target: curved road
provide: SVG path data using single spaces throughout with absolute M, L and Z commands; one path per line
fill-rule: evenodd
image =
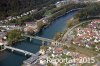
M 68 37 L 69 34 L 70 36 L 70 32 L 75 28 L 78 26 L 87 22 L 90 22 L 88 21 L 84 22 L 82 22 L 74 26 L 67 31 L 64 35 L 62 39 L 62 42 L 66 42 L 65 41 Z

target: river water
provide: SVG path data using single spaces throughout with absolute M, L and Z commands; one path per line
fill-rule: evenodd
M 61 32 L 65 30 L 64 29 L 66 26 L 67 25 L 66 22 L 74 16 L 77 12 L 78 11 L 74 11 L 72 12 L 71 12 L 60 17 L 54 20 L 51 25 L 50 25 L 45 29 L 40 32 L 39 32 L 38 36 L 39 36 L 51 39 L 54 37 L 57 32 Z M 21 66 L 21 65 L 25 59 L 26 59 L 28 58 L 24 56 L 26 55 L 18 53 L 9 51 L 4 51 L 0 53 L 0 66 Z M 27 51 L 35 53 L 39 51 L 41 45 L 41 41 L 33 39 L 30 43 L 30 40 L 28 39 L 25 40 L 17 43 L 16 44 L 14 47 L 25 50 L 27 50 Z

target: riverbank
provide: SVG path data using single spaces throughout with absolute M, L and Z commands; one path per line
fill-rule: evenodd
M 78 45 L 70 44 L 70 43 L 73 43 L 68 41 L 70 35 L 69 34 L 70 34 L 71 31 L 72 31 L 72 29 L 74 29 L 75 27 L 79 26 L 85 23 L 91 22 L 91 20 L 88 21 L 82 22 L 70 28 L 70 27 L 68 31 L 65 32 L 61 32 L 65 34 L 63 36 L 59 37 L 60 38 L 62 39 L 61 42 L 67 42 L 68 43 L 69 42 L 70 47 L 76 48 L 77 51 L 87 55 L 87 56 L 94 56 L 98 54 L 98 51 L 96 51 L 86 47 L 78 46 Z M 93 20 L 98 18 L 91 19 Z M 90 52 L 92 52 L 91 54 Z M 68 28 L 67 28 L 68 29 Z M 69 35 L 69 36 L 68 35 Z M 67 39 L 68 38 L 68 39 Z M 97 58 L 96 58 L 97 59 Z
M 45 13 L 49 12 L 50 14 L 45 15 L 45 17 L 41 18 L 40 20 L 43 20 L 44 19 L 48 23 L 45 25 L 46 27 L 51 24 L 53 21 L 54 20 L 68 13 L 73 11 L 76 11 L 81 9 L 87 5 L 82 3 L 82 4 L 75 4 L 75 3 L 66 4 L 67 5 L 61 6 L 61 7 L 51 8 L 52 9 L 46 10 L 46 12 Z M 43 29 L 44 27 L 40 29 Z M 38 20 L 37 20 L 38 21 Z M 44 25 L 43 25 L 44 26 Z M 40 30 L 39 31 L 40 31 Z
M 73 15 L 74 15 L 78 12 L 70 12 L 70 13 L 58 18 L 52 22 L 52 24 L 48 27 L 40 32 L 39 33 L 37 36 L 44 37 L 45 38 L 52 39 L 57 32 L 63 31 L 63 27 L 64 29 L 66 25 L 66 21 L 73 17 Z M 7 65 L 12 66 L 20 66 L 23 62 L 23 61 L 27 59 L 25 56 L 18 54 L 14 52 L 11 52 L 5 51 L 6 53 L 3 52 L 2 57 L 0 55 L 0 58 L 4 57 L 3 58 L 2 60 L 1 58 L 0 65 L 1 66 L 9 66 Z M 26 39 L 26 40 L 15 43 L 17 44 L 13 47 L 17 48 L 28 51 L 33 53 L 37 53 L 40 49 L 41 43 L 41 41 L 33 39 L 32 39 L 31 43 L 29 39 Z
M 78 9 L 72 9 L 66 12 L 61 14 L 58 16 L 54 18 L 53 17 L 54 14 L 50 15 L 52 16 L 45 17 L 46 19 L 47 22 L 48 20 L 48 24 L 47 24 L 42 28 L 41 29 L 41 30 L 40 29 L 37 33 L 40 31 L 45 28 L 46 28 L 51 24 L 52 24 L 53 21 L 58 18 L 64 16 L 64 15 L 69 13 L 72 12 L 80 10 L 80 8 L 76 8 Z M 59 11 L 58 13 L 60 13 Z M 54 19 L 51 19 L 52 18 Z
M 78 14 L 77 13 L 75 17 L 80 19 L 81 20 L 88 19 L 86 18 L 95 17 L 93 16 L 98 17 L 100 16 L 100 2 L 96 2 L 98 3 L 92 3 L 88 4 L 88 6 L 83 9 L 80 10 Z M 91 6 L 92 6 L 92 7 L 91 8 Z
M 54 18 L 51 20 L 50 20 L 53 16 L 55 14 L 53 14 L 50 16 L 45 17 L 39 20 L 41 20 L 45 18 L 46 21 L 48 21 L 48 24 L 44 25 L 40 30 L 37 30 L 39 31 L 34 34 L 36 35 L 42 30 L 46 28 L 51 25 L 54 20 L 67 14 L 72 12 L 77 11 L 83 8 L 75 8 L 77 9 L 72 9 L 68 11 L 64 12 L 58 16 Z M 57 12 L 57 13 L 61 13 L 59 12 L 61 11 Z
M 64 16 L 64 15 L 74 11 L 76 11 L 80 8 L 76 9 L 73 9 L 67 12 L 66 13 L 59 16 L 53 19 L 53 21 L 58 18 Z M 12 43 L 15 44 L 18 42 L 21 42 L 22 41 L 26 39 L 25 36 L 23 40 L 23 36 L 22 39 L 18 40 L 19 41 Z M 49 22 L 48 26 L 47 24 L 45 28 L 45 25 L 42 29 L 41 27 L 41 30 L 48 27 L 50 25 L 51 25 L 52 22 Z M 4 50 L 3 48 L 2 52 Z M 39 33 L 38 31 L 37 33 Z
M 95 19 L 100 19 L 100 17 L 99 16 L 92 16 L 79 21 L 79 23 L 76 24 L 76 23 L 75 23 L 76 25 L 74 25 L 70 27 L 68 27 L 68 24 L 66 25 L 66 28 L 64 29 L 64 32 L 60 32 L 61 34 L 58 35 L 58 36 L 61 36 L 60 39 L 62 39 L 64 41 L 65 39 L 62 38 L 65 38 L 64 36 L 67 36 L 67 34 L 69 34 L 69 31 L 71 31 L 71 29 L 76 27 L 76 25 L 78 26 L 82 24 L 84 24 L 85 21 L 87 22 L 87 20 L 90 21 Z M 74 20 L 73 22 L 75 22 Z M 54 37 L 54 38 L 56 38 Z M 71 20 L 72 20 L 72 19 Z M 69 20 L 70 21 L 70 20 Z M 68 22 L 67 22 L 68 23 Z M 73 27 L 74 26 L 74 27 Z M 68 30 L 68 31 L 67 30 Z M 61 35 L 62 35 L 62 36 Z M 60 40 L 61 41 L 61 40 Z
M 82 24 L 88 23 L 88 22 L 91 22 L 92 20 L 95 20 L 95 19 L 100 19 L 100 17 L 93 17 L 93 16 L 92 17 L 88 17 L 87 19 L 85 19 L 79 22 L 77 25 L 75 25 L 69 28 L 68 27 L 66 27 L 65 32 L 62 32 L 64 34 L 61 38 L 62 39 L 62 41 L 66 40 L 66 38 L 64 38 L 68 36 L 68 34 L 70 34 L 71 30 L 74 29 L 75 27 L 78 27 L 79 25 L 82 25 Z M 66 36 L 64 37 L 64 36 Z M 68 29 L 69 29 L 69 30 Z M 68 30 L 68 31 L 67 31 Z

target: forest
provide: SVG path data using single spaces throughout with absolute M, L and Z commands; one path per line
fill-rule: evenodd
M 48 6 L 49 4 L 57 2 L 59 0 L 0 0 L 0 19 L 5 19 L 5 17 L 18 15 L 24 12 L 28 11 L 32 9 L 39 8 L 41 8 L 45 6 Z
M 75 16 L 75 18 L 79 18 L 80 20 L 89 18 L 90 17 L 96 16 L 100 16 L 100 2 L 96 3 L 91 3 L 87 4 L 88 6 L 80 10 Z

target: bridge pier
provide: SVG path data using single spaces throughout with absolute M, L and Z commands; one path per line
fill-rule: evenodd
M 42 41 L 42 45 L 44 46 L 45 42 L 46 41 Z
M 25 53 L 25 57 L 27 54 L 28 53 Z
M 58 47 L 62 45 L 60 42 L 54 41 L 54 43 L 53 41 L 54 45 Z
M 4 46 L 2 45 L 0 46 L 1 50 L 5 48 L 2 47 Z
M 30 36 L 30 41 L 31 43 L 32 39 Z
M 47 46 L 51 45 L 52 42 L 47 42 Z
M 11 51 L 13 52 L 15 50 L 12 49 Z

